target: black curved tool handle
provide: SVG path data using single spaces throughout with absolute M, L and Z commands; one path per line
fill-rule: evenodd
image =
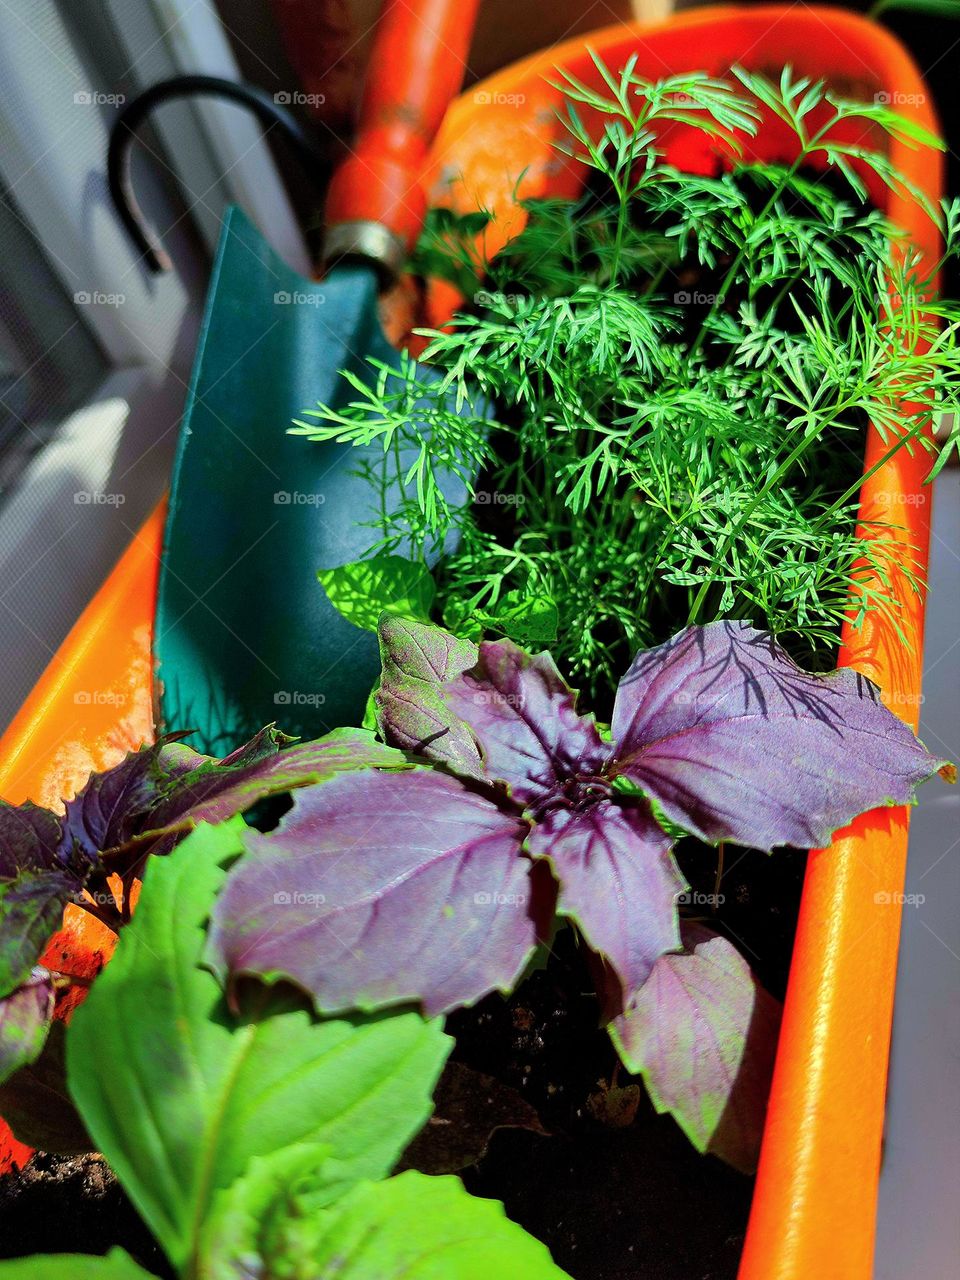
M 124 105 L 112 127 L 108 147 L 107 170 L 110 195 L 115 209 L 137 250 L 152 273 L 159 274 L 170 270 L 171 263 L 158 238 L 150 228 L 135 198 L 131 178 L 131 155 L 137 129 L 155 107 L 167 101 L 194 96 L 221 97 L 247 107 L 268 129 L 278 125 L 311 175 L 327 176 L 330 163 L 313 134 L 289 111 L 265 91 L 256 86 L 219 77 L 189 73 L 160 81 Z

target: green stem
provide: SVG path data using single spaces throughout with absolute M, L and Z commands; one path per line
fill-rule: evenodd
M 717 865 L 714 886 L 714 902 L 712 905 L 712 909 L 715 915 L 720 895 L 720 890 L 724 869 L 725 842 L 721 841 L 717 847 Z

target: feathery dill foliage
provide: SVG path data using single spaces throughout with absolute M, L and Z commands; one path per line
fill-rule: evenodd
M 475 303 L 443 332 L 433 331 L 423 359 L 442 375 L 426 387 L 411 360 L 398 372 L 379 367 L 372 386 L 353 378 L 357 399 L 341 411 L 321 405 L 295 428 L 312 439 L 384 444 L 383 483 L 398 477 L 405 496 L 399 511 L 384 514 L 377 550 L 434 549 L 455 529 L 460 542 L 438 571 L 441 612 L 453 630 L 509 630 L 519 602 L 553 600 L 560 616 L 556 658 L 594 696 L 609 688 L 629 655 L 682 625 L 727 616 L 763 621 L 800 651 L 829 662 L 841 619 L 852 606 L 858 616 L 880 609 L 896 620 L 901 595 L 919 586 L 909 551 L 880 528 L 863 544 L 853 539 L 865 424 L 875 422 L 890 450 L 929 446 L 920 433 L 958 400 L 960 308 L 934 298 L 931 270 L 867 201 L 855 158 L 891 187 L 927 204 L 891 167 L 887 154 L 836 140 L 834 126 L 855 118 L 912 145 L 937 142 L 881 104 L 846 101 L 786 70 L 778 85 L 738 68 L 730 84 L 696 74 L 651 83 L 637 76 L 632 59 L 616 77 L 598 62 L 603 92 L 564 75 L 569 140 L 560 147 L 592 171 L 580 200 L 526 200 L 526 227 L 488 262 L 477 247 L 487 215 L 434 211 L 414 263 L 422 273 L 448 277 Z M 665 162 L 658 135 L 671 122 L 694 126 L 724 158 L 714 177 L 683 173 Z M 763 112 L 777 115 L 797 138 L 792 164 L 757 164 L 742 160 L 742 141 L 756 133 Z M 452 465 L 480 499 L 466 512 L 448 508 L 437 476 Z M 960 249 L 960 204 L 927 210 L 943 230 L 948 256 Z M 400 466 L 401 451 L 417 449 L 413 467 Z M 495 405 L 496 419 L 486 423 L 482 401 Z M 827 179 L 810 177 L 815 163 L 826 164 Z M 587 127 L 583 106 L 603 128 Z

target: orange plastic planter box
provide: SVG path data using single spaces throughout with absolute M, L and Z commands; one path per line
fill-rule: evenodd
M 759 1173 L 740 1274 L 741 1280 L 867 1280 L 871 1273 L 888 1054 L 900 920 L 898 907 L 889 903 L 903 887 L 909 814 L 898 808 L 867 815 L 809 860 Z M 0 744 L 0 794 L 13 803 L 28 797 L 48 805 L 79 787 L 90 769 L 106 767 L 152 735 L 149 641 L 164 514 L 160 510 L 148 521 L 63 645 Z M 936 127 L 919 73 L 899 44 L 878 26 L 837 9 L 778 6 L 702 9 L 652 28 L 617 26 L 597 32 L 589 43 L 614 68 L 636 51 L 641 73 L 651 78 L 699 69 L 721 76 L 735 63 L 777 75 L 785 63 L 799 74 L 825 79 L 843 96 L 885 100 L 930 130 Z M 560 95 L 549 83 L 558 65 L 595 84 L 598 77 L 579 38 L 512 66 L 457 99 L 447 116 L 423 179 L 431 200 L 465 210 L 481 206 L 498 212 L 498 237 L 520 226 L 514 188 L 522 174 L 521 195 L 573 194 L 579 179 L 551 147 Z M 910 641 L 905 647 L 889 625 L 874 616 L 862 632 L 846 635 L 841 659 L 878 682 L 891 709 L 915 725 L 918 717 L 922 654 L 923 600 L 909 596 L 899 623 Z M 929 491 L 921 484 L 930 460 L 902 451 L 864 483 L 861 519 L 891 523 L 925 566 L 929 539 Z M 932 262 L 937 258 L 937 232 L 915 206 L 872 182 L 871 195 Z M 942 192 L 939 156 L 891 144 L 892 163 L 936 201 Z M 110 943 L 98 932 L 79 933 L 71 916 L 68 943 L 78 950 L 78 963 L 98 963 Z M 706 160 L 690 132 L 679 128 L 665 139 L 672 161 L 692 167 Z M 774 125 L 765 125 L 752 151 L 761 158 L 784 158 L 789 138 Z M 872 432 L 866 449 L 865 472 L 883 455 L 879 438 Z M 25 1155 L 9 1138 L 0 1156 L 9 1165 Z M 450 298 L 437 289 L 430 302 L 441 319 Z M 858 135 L 875 146 L 879 140 L 866 125 Z

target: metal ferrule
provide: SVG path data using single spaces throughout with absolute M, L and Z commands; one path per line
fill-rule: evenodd
M 381 223 L 372 221 L 353 221 L 339 224 L 329 228 L 326 232 L 323 245 L 323 261 L 328 267 L 343 259 L 362 259 L 375 264 L 385 282 L 391 282 L 399 276 L 407 257 L 407 250 L 403 241 Z

